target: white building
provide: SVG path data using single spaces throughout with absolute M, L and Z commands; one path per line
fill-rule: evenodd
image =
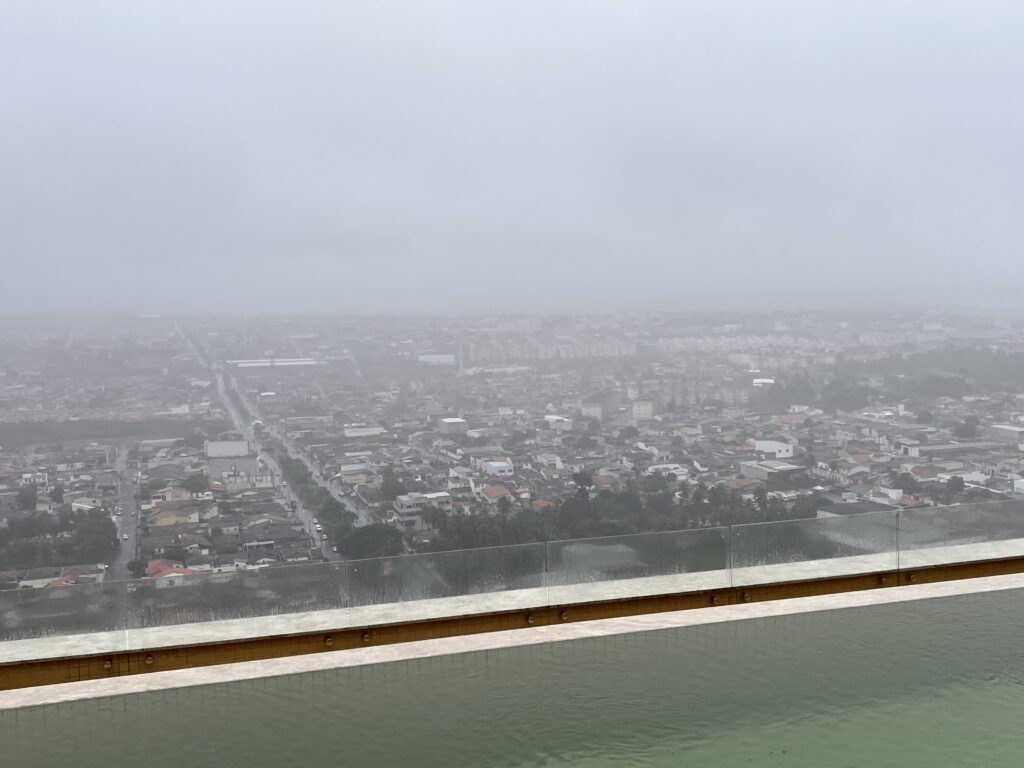
M 688 469 L 677 463 L 664 463 L 662 464 L 655 464 L 650 466 L 645 470 L 644 474 L 649 476 L 656 474 L 668 475 L 670 474 L 674 475 L 678 478 L 685 478 L 688 474 Z
M 496 477 L 508 477 L 514 475 L 514 463 L 509 459 L 490 459 L 481 462 L 481 467 L 485 474 Z
M 439 418 L 438 427 L 438 431 L 442 434 L 450 435 L 451 434 L 465 434 L 468 430 L 468 422 L 464 419 L 456 417 Z
M 1001 424 L 990 426 L 987 431 L 987 437 L 991 440 L 1018 448 L 1020 450 L 1024 450 L 1024 426 Z
M 392 523 L 402 530 L 421 531 L 426 528 L 422 516 L 423 510 L 428 507 L 434 507 L 445 512 L 452 512 L 452 498 L 450 493 L 442 492 L 423 493 L 413 492 L 397 496 L 393 504 L 395 515 Z
M 242 440 L 235 440 L 231 441 L 207 441 L 205 445 L 206 447 L 206 454 L 208 458 L 217 458 L 244 457 L 252 454 L 252 450 L 248 441 Z
M 631 407 L 631 416 L 634 421 L 640 421 L 649 420 L 654 418 L 654 406 L 653 401 L 644 399 L 637 399 L 632 402 Z
M 456 364 L 456 356 L 453 354 L 420 354 L 417 359 L 420 364 L 437 366 L 442 365 L 444 366 Z
M 378 426 L 373 426 L 365 424 L 357 424 L 345 424 L 343 428 L 344 437 L 349 438 L 372 437 L 381 435 L 387 432 L 385 428 Z
M 534 456 L 533 460 L 535 464 L 539 464 L 543 467 L 558 470 L 563 470 L 565 466 L 563 461 L 559 455 L 552 453 L 539 453 Z
M 550 428 L 559 432 L 567 432 L 572 430 L 573 426 L 573 421 L 566 417 L 558 415 L 553 415 L 549 414 L 544 416 L 545 421 Z
M 231 489 L 251 487 L 261 480 L 266 470 L 261 471 L 261 466 L 256 453 L 249 442 L 244 440 L 234 440 L 232 441 L 207 441 L 205 445 L 207 458 L 207 474 L 210 481 L 221 483 L 226 487 Z
M 793 445 L 773 440 L 754 440 L 754 450 L 760 453 L 770 454 L 777 459 L 793 458 L 794 453 L 794 449 Z

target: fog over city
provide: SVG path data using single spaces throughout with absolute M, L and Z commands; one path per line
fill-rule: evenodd
M 0 16 L 0 255 L 9 283 L 35 287 L 7 295 L 0 311 L 459 313 L 485 311 L 580 311 L 912 304 L 1007 305 L 1024 284 L 1018 199 L 1021 191 L 1021 6 L 1015 3 L 587 2 L 174 2 L 7 2 Z
M 431 768 L 761 766 L 1020 767 L 1024 747 L 1024 219 L 1018 210 L 1024 191 L 1024 2 L 896 0 L 0 0 L 0 415 L 0 768 L 369 766 Z

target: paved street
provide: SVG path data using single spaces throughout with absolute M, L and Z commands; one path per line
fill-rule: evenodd
M 306 509 L 299 497 L 287 487 L 281 484 L 284 478 L 280 467 L 271 455 L 263 451 L 250 422 L 236 409 L 232 401 L 227 395 L 229 385 L 228 381 L 220 371 L 216 371 L 217 386 L 223 402 L 228 410 L 236 430 L 252 443 L 270 470 L 276 487 L 287 505 L 295 503 L 295 512 L 305 529 L 316 541 L 326 560 L 341 560 L 341 555 L 332 551 L 330 542 L 323 541 L 320 535 L 315 530 L 316 512 Z M 354 510 L 350 504 L 327 486 L 308 460 L 297 452 L 293 445 L 282 439 L 290 455 L 294 458 L 302 460 L 307 464 L 317 483 L 326 488 L 348 508 Z M 243 400 L 250 413 L 257 413 L 250 404 Z
M 261 455 L 273 474 L 280 493 L 287 505 L 295 503 L 295 513 L 302 522 L 303 528 L 317 540 L 325 559 L 334 561 L 342 559 L 340 555 L 332 551 L 330 543 L 323 541 L 315 530 L 315 522 L 316 516 L 314 512 L 305 508 L 300 498 L 287 487 L 280 486 L 280 481 L 283 476 L 277 463 L 269 454 L 261 453 Z
M 305 508 L 297 494 L 282 484 L 284 477 L 279 465 L 268 453 L 264 452 L 252 426 L 251 420 L 240 413 L 229 396 L 229 391 L 237 395 L 252 418 L 263 419 L 259 409 L 234 387 L 234 382 L 221 371 L 219 364 L 210 362 L 203 353 L 179 326 L 178 331 L 188 342 L 203 364 L 214 373 L 220 400 L 228 411 L 235 430 L 253 445 L 269 468 L 275 483 L 286 504 L 295 503 L 295 511 L 305 530 L 315 537 L 315 513 Z M 329 480 L 323 477 L 313 461 L 298 450 L 276 425 L 268 425 L 268 432 L 284 445 L 291 458 L 304 461 L 314 481 L 355 516 L 355 525 L 362 526 L 373 522 L 366 511 L 359 508 L 337 490 Z M 332 551 L 330 543 L 317 538 L 325 559 L 338 560 L 341 556 Z
M 313 479 L 318 485 L 326 490 L 351 513 L 355 516 L 355 526 L 361 526 L 368 525 L 373 522 L 366 511 L 359 508 L 349 499 L 341 494 L 328 479 L 323 476 L 314 462 L 297 448 L 293 442 L 275 425 L 270 425 L 266 428 L 272 436 L 284 445 L 290 457 L 305 463 Z M 262 420 L 262 415 L 256 405 L 239 392 L 239 397 L 248 411 L 255 418 Z M 251 425 L 246 425 L 246 433 L 247 439 L 254 440 Z M 237 425 L 239 419 L 232 406 L 232 417 Z M 224 379 L 218 373 L 218 383 L 219 387 Z
M 135 496 L 137 487 L 133 482 L 135 474 L 127 469 L 127 443 L 119 445 L 115 465 L 118 489 L 117 493 L 122 514 L 112 517 L 117 529 L 117 536 L 119 547 L 110 563 L 108 578 L 112 580 L 123 580 L 133 578 L 127 568 L 127 562 L 136 557 L 137 547 L 138 510 Z M 123 539 L 126 534 L 127 540 Z

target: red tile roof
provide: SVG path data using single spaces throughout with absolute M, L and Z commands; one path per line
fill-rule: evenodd
M 489 486 L 483 489 L 482 493 L 487 497 L 493 499 L 504 496 L 511 495 L 510 491 L 504 486 L 497 485 L 493 486 Z

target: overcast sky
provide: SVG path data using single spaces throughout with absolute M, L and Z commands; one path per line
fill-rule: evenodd
M 746 2 L 622 1 L 300 2 L 3 0 L 0 14 L 0 310 L 315 311 L 361 312 L 672 309 L 890 302 L 1014 300 L 1023 288 L 1024 5 L 1018 2 Z

